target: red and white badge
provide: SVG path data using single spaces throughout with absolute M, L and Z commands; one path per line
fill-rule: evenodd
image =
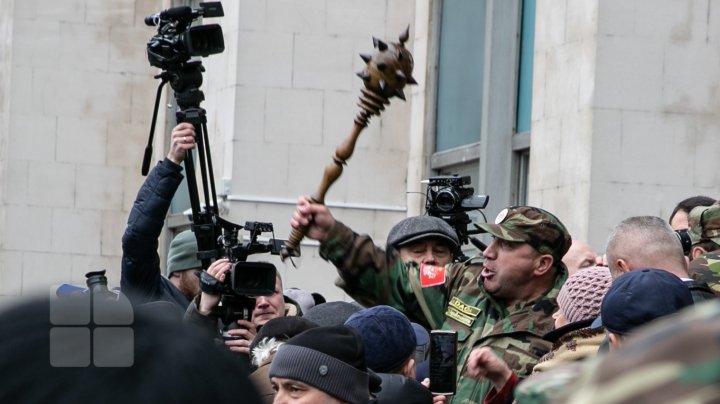
M 420 267 L 420 283 L 422 288 L 436 286 L 445 284 L 446 278 L 446 272 L 444 266 L 440 266 L 428 265 L 423 263 Z

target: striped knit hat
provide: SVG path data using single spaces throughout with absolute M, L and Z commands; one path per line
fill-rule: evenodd
M 560 309 L 567 320 L 571 323 L 594 318 L 600 314 L 600 309 L 603 298 L 612 283 L 612 279 L 607 267 L 590 267 L 581 270 L 570 276 L 562 287 L 558 295 L 557 300 Z

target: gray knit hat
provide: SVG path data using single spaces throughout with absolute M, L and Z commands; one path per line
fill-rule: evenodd
M 191 230 L 186 230 L 176 235 L 171 242 L 168 253 L 167 266 L 167 276 L 169 277 L 172 273 L 192 269 L 201 269 L 202 265 L 197 258 L 198 247 L 195 235 Z
M 289 339 L 286 343 L 279 347 L 271 364 L 269 372 L 269 377 L 277 377 L 300 381 L 316 388 L 338 399 L 352 404 L 367 403 L 370 393 L 370 377 L 365 362 L 365 356 L 363 344 L 360 336 L 348 326 L 337 326 L 312 328 Z
M 443 220 L 439 218 L 431 216 L 415 216 L 404 219 L 391 228 L 385 245 L 397 248 L 409 243 L 425 238 L 432 237 L 436 237 L 448 242 L 452 249 L 456 249 L 459 245 L 459 240 L 457 234 L 453 228 Z
M 363 309 L 363 307 L 358 304 L 353 302 L 337 301 L 332 301 L 312 306 L 307 312 L 303 311 L 303 317 L 314 322 L 322 327 L 337 325 L 343 325 L 351 315 Z
M 570 324 L 572 323 L 597 317 L 600 313 L 600 308 L 604 297 L 612 282 L 612 278 L 607 267 L 598 267 L 596 266 L 582 269 L 570 276 L 563 285 L 558 295 L 557 300 L 560 310 Z

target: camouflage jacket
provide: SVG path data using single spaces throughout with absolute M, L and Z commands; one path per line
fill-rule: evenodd
M 567 272 L 563 269 L 556 277 L 555 284 L 538 300 L 524 303 L 508 308 L 494 301 L 482 288 L 480 281 L 482 266 L 475 259 L 462 264 L 450 264 L 445 267 L 446 281 L 443 285 L 421 288 L 418 265 L 402 263 L 396 251 L 385 251 L 375 246 L 369 236 L 356 234 L 339 221 L 331 230 L 326 240 L 321 244 L 320 255 L 337 266 L 340 277 L 336 284 L 363 305 L 368 306 L 383 304 L 392 306 L 402 311 L 413 321 L 434 329 L 440 328 L 458 331 L 458 379 L 457 392 L 452 401 L 456 403 L 481 403 L 491 386 L 489 381 L 479 382 L 468 376 L 464 370 L 469 353 L 474 347 L 491 346 L 519 377 L 528 376 L 540 357 L 550 350 L 551 343 L 542 339 L 543 335 L 554 328 L 552 313 L 557 309 L 556 298 L 561 286 L 567 278 Z
M 720 250 L 716 250 L 702 255 L 690 262 L 689 270 L 688 272 L 693 280 L 706 283 L 716 294 L 720 294 Z
M 688 308 L 678 313 L 642 327 L 629 337 L 620 349 L 586 363 L 574 382 L 566 389 L 561 398 L 552 402 L 591 403 L 715 403 L 720 402 L 720 345 L 718 337 L 720 333 L 720 301 L 715 299 Z

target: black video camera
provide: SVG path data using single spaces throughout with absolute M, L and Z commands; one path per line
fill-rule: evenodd
M 200 8 L 194 10 L 188 6 L 174 7 L 153 15 L 145 17 L 145 24 L 149 26 L 158 26 L 158 33 L 149 40 L 147 46 L 147 56 L 151 65 L 165 70 L 175 70 L 180 68 L 183 63 L 195 56 L 201 56 L 206 57 L 212 54 L 224 52 L 224 41 L 222 29 L 219 24 L 212 24 L 187 27 L 195 20 L 202 17 L 221 17 L 225 15 L 220 2 L 209 2 L 200 4 Z
M 480 232 L 473 230 L 468 230 L 468 225 L 472 222 L 467 211 L 484 209 L 489 201 L 489 195 L 474 195 L 474 188 L 468 186 L 471 181 L 470 176 L 463 176 L 453 175 L 451 176 L 436 176 L 422 182 L 428 184 L 425 209 L 428 215 L 440 218 L 454 228 L 462 245 L 470 242 L 482 251 L 487 247 L 478 239 L 469 237 L 469 234 L 476 234 Z M 460 246 L 454 253 L 455 261 L 461 261 L 467 259 L 462 252 Z
M 474 195 L 474 188 L 465 186 L 470 184 L 470 176 L 465 176 L 461 177 L 454 175 L 452 176 L 440 176 L 432 177 L 427 180 L 428 186 L 426 204 L 426 210 L 430 215 L 439 217 L 450 214 L 485 208 L 490 198 L 485 195 Z
M 224 331 L 237 327 L 236 321 L 241 319 L 251 321 L 256 296 L 269 296 L 275 293 L 276 269 L 273 264 L 265 262 L 246 262 L 249 255 L 260 253 L 279 255 L 284 244 L 283 240 L 272 238 L 267 241 L 259 241 L 258 236 L 264 232 L 274 232 L 272 223 L 247 221 L 243 227 L 213 215 L 212 224 L 193 225 L 199 248 L 197 256 L 201 261 L 209 261 L 223 257 L 228 258 L 233 264 L 232 268 L 226 273 L 224 281 L 221 282 L 204 271 L 199 274 L 202 291 L 220 296 L 220 302 L 215 313 L 225 326 Z M 240 240 L 238 236 L 240 230 L 245 230 L 250 233 L 247 241 Z
M 234 263 L 232 267 L 226 274 L 223 283 L 205 272 L 200 272 L 200 280 L 201 290 L 207 293 L 220 295 L 220 302 L 216 309 L 216 314 L 226 327 L 223 331 L 236 327 L 235 322 L 240 319 L 251 321 L 256 296 L 270 296 L 275 292 L 276 274 L 276 269 L 273 264 L 265 262 L 251 262 L 239 261 Z

